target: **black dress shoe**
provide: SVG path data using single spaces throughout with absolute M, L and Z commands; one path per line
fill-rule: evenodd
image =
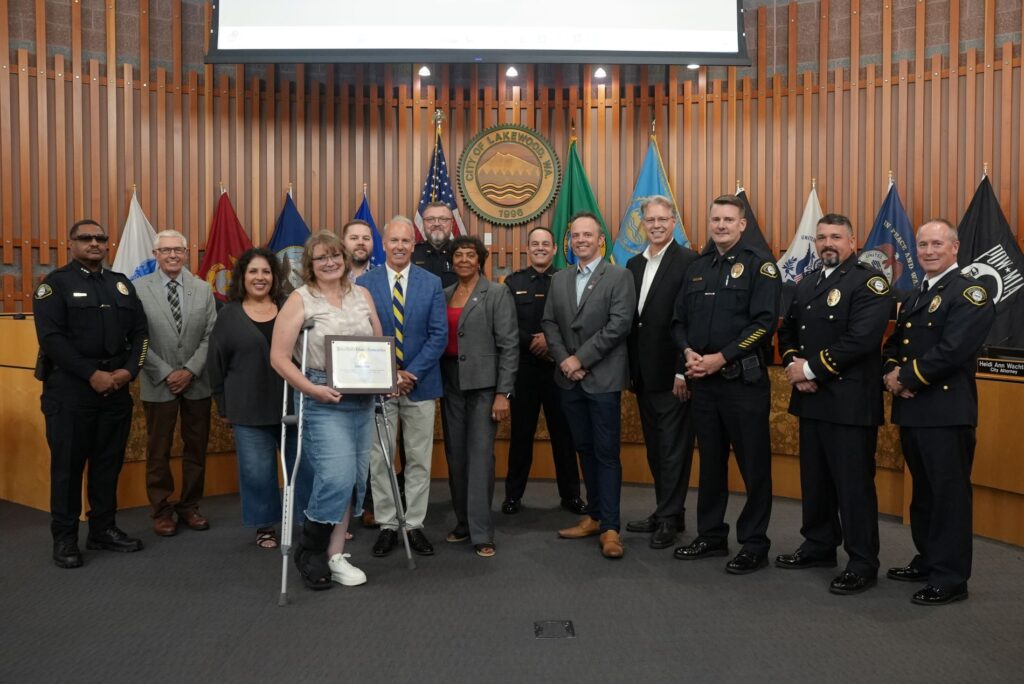
M 143 545 L 140 539 L 130 537 L 113 525 L 99 533 L 90 532 L 87 538 L 86 548 L 90 550 L 103 550 L 119 552 L 136 552 L 142 549 Z
M 673 553 L 674 558 L 682 560 L 688 560 L 714 556 L 726 556 L 729 552 L 728 546 L 724 544 L 714 545 L 707 541 L 701 540 L 696 540 L 689 545 L 676 548 Z
M 397 533 L 395 530 L 383 528 L 380 532 L 376 541 L 372 549 L 373 556 L 378 557 L 382 557 L 390 553 L 396 544 L 397 540 Z
M 56 565 L 61 568 L 68 569 L 77 568 L 83 566 L 83 559 L 75 539 L 62 539 L 54 542 L 53 549 L 53 559 Z
M 889 569 L 886 574 L 886 577 L 893 580 L 909 582 L 926 582 L 930 574 L 911 565 L 902 567 L 894 567 Z
M 521 503 L 520 499 L 508 498 L 503 501 L 501 508 L 502 514 L 515 515 L 520 511 Z
M 966 582 L 949 589 L 944 589 L 931 585 L 929 585 L 915 593 L 912 597 L 912 603 L 920 605 L 943 605 L 968 599 L 968 591 Z
M 813 557 L 805 554 L 799 549 L 792 554 L 784 554 L 778 555 L 775 559 L 775 566 L 784 569 L 801 569 L 815 567 L 836 567 L 837 564 L 835 556 L 827 557 Z
M 658 524 L 654 517 L 650 515 L 650 517 L 638 520 L 627 522 L 626 526 L 626 530 L 630 532 L 651 534 L 657 530 Z
M 652 534 L 649 542 L 649 546 L 654 549 L 663 549 L 669 547 L 675 542 L 677 534 L 675 526 L 669 523 L 660 523 Z
M 731 574 L 743 575 L 752 573 L 768 565 L 766 556 L 747 551 L 740 551 L 726 566 L 726 571 Z
M 574 497 L 570 499 L 562 499 L 560 505 L 561 508 L 577 515 L 582 515 L 586 510 L 587 504 L 579 497 Z
M 434 549 L 431 543 L 430 543 L 421 529 L 417 528 L 408 531 L 409 544 L 412 551 L 421 556 L 429 556 L 434 554 Z
M 829 591 L 834 594 L 847 595 L 858 594 L 876 585 L 877 581 L 877 577 L 865 577 L 849 571 L 845 571 L 831 581 Z

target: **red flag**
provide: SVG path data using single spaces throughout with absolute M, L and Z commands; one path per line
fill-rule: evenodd
M 220 195 L 208 236 L 206 251 L 198 275 L 206 280 L 219 300 L 226 302 L 228 289 L 231 281 L 231 272 L 235 262 L 241 254 L 253 246 L 248 236 L 241 225 L 226 192 Z

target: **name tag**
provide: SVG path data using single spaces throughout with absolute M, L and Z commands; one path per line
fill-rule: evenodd
M 514 292 L 517 295 L 527 294 L 529 292 L 526 290 L 519 290 Z
M 81 292 L 73 292 L 73 297 L 87 297 L 89 293 Z

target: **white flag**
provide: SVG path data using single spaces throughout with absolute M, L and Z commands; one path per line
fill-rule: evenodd
M 816 225 L 823 215 L 815 188 L 812 187 L 808 198 L 796 233 L 789 247 L 777 263 L 784 282 L 799 282 L 806 273 L 819 266 L 820 261 L 815 248 Z
M 112 270 L 126 275 L 133 281 L 156 270 L 156 261 L 152 254 L 156 233 L 143 211 L 134 191 L 127 218 L 121 234 L 121 240 L 117 250 Z

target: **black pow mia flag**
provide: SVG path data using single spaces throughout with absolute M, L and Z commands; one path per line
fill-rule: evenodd
M 1020 292 L 1024 284 L 1024 257 L 1001 210 L 989 179 L 985 175 L 979 185 L 958 227 L 960 244 L 958 262 L 963 273 L 979 280 L 986 289 L 995 306 L 996 317 L 985 346 L 1018 348 L 1024 350 L 1024 293 Z

